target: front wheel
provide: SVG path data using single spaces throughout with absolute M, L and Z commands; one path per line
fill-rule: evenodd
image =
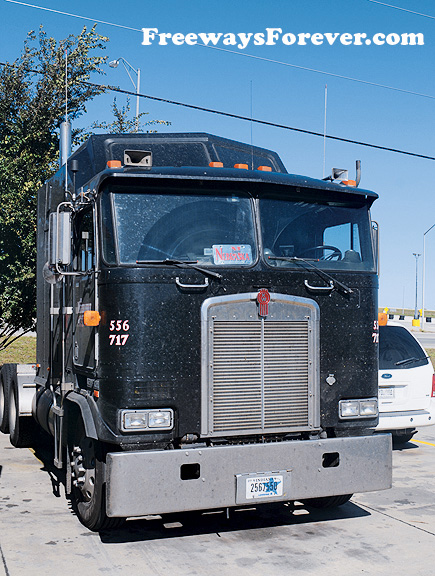
M 82 524 L 90 530 L 95 531 L 119 526 L 124 520 L 117 518 L 110 518 L 106 515 L 104 474 L 105 458 L 105 452 L 102 444 L 96 440 L 86 437 L 83 430 L 74 439 L 73 445 L 69 448 L 71 471 L 72 486 L 71 499 L 73 508 Z
M 304 500 L 303 503 L 305 505 L 309 508 L 322 509 L 328 509 L 335 508 L 344 504 L 349 501 L 353 494 L 349 494 L 347 495 L 342 495 L 316 498 Z

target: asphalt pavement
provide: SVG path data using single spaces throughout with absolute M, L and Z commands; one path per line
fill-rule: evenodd
M 206 514 L 189 513 L 129 520 L 122 529 L 91 533 L 80 524 L 64 496 L 63 480 L 54 469 L 48 448 L 18 449 L 10 446 L 7 436 L 0 434 L 0 576 L 70 576 L 98 574 L 140 576 L 286 576 L 344 576 L 362 574 L 373 576 L 426 576 L 433 573 L 435 562 L 435 504 L 433 479 L 435 475 L 435 426 L 421 430 L 412 441 L 393 451 L 393 488 L 385 491 L 354 495 L 349 502 L 335 510 L 309 510 L 299 503 L 293 508 L 280 503 L 235 511 Z

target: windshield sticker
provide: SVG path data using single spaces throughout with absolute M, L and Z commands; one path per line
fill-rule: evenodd
M 212 245 L 213 253 L 214 265 L 252 265 L 252 251 L 250 245 Z

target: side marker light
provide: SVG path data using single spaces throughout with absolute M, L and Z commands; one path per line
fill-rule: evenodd
M 378 314 L 378 320 L 379 326 L 386 326 L 388 321 L 388 317 L 386 313 L 383 312 Z
M 96 311 L 90 310 L 88 310 L 84 312 L 84 314 L 83 321 L 85 326 L 98 326 L 100 322 L 101 318 L 100 314 Z

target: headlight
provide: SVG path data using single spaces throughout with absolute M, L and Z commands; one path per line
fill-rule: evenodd
M 371 418 L 378 417 L 378 402 L 376 398 L 369 398 L 371 399 L 347 400 L 341 400 L 339 403 L 339 415 L 341 419 Z
M 167 410 L 165 411 L 150 412 L 148 416 L 149 420 L 148 424 L 150 428 L 163 428 L 165 429 L 172 428 L 172 411 Z
M 372 399 L 368 400 L 360 401 L 360 416 L 363 417 L 373 417 L 378 415 L 378 403 L 376 399 Z
M 146 431 L 150 429 L 154 430 L 169 430 L 173 428 L 173 409 L 149 410 L 125 410 L 121 412 L 121 430 L 126 432 L 133 431 Z
M 340 416 L 343 418 L 351 418 L 358 417 L 359 415 L 359 402 L 357 401 L 340 401 Z
M 134 430 L 143 430 L 147 428 L 147 414 L 139 412 L 125 412 L 123 415 L 123 429 Z

